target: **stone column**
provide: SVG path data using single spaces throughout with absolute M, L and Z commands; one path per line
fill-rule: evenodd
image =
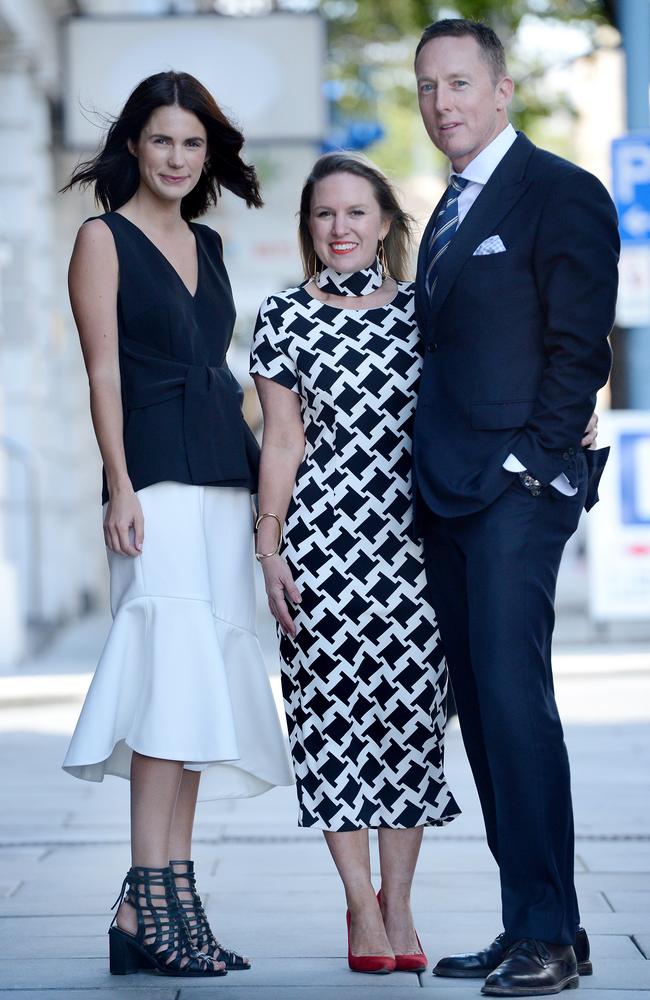
M 86 543 L 91 533 L 101 539 L 95 448 L 90 438 L 85 374 L 68 304 L 65 273 L 74 234 L 59 230 L 64 199 L 56 194 L 50 103 L 46 89 L 36 75 L 33 60 L 15 43 L 0 49 L 0 240 L 8 249 L 8 260 L 0 275 L 0 293 L 3 299 L 3 328 L 0 334 L 0 394 L 3 404 L 4 461 L 7 467 L 2 514 L 7 559 L 14 567 L 23 622 L 49 629 L 81 611 L 93 590 L 99 589 L 101 547 L 89 556 Z M 89 468 L 94 474 L 95 487 L 89 499 L 87 479 Z
M 9 667 L 19 659 L 24 651 L 25 642 L 24 617 L 18 598 L 18 576 L 15 564 L 8 558 L 7 545 L 8 514 L 10 503 L 8 484 L 10 465 L 10 443 L 5 433 L 3 392 L 0 386 L 0 638 L 0 672 Z M 5 244 L 0 242 L 0 276 L 10 259 L 10 248 Z M 3 301 L 0 293 L 0 343 L 2 342 L 3 322 Z

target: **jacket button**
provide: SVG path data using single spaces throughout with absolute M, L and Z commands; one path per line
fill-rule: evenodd
M 571 447 L 568 449 L 569 455 L 573 456 L 575 453 L 575 448 L 573 447 Z
M 427 346 L 426 350 L 430 353 L 434 353 L 438 348 L 438 344 L 435 342 L 430 342 Z
M 563 460 L 565 461 L 569 461 L 570 459 L 570 455 L 568 451 L 565 451 L 562 456 Z

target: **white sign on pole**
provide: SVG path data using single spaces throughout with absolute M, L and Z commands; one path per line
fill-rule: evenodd
M 650 245 L 622 243 L 619 265 L 619 286 L 616 315 L 616 321 L 619 326 L 628 328 L 643 327 L 650 323 Z
M 634 132 L 612 141 L 612 171 L 613 193 L 619 219 L 619 226 L 622 244 L 619 272 L 620 280 L 616 319 L 619 326 L 632 328 L 647 326 L 650 322 L 650 133 Z
M 650 411 L 626 411 L 608 411 L 601 416 L 599 426 L 599 443 L 610 444 L 611 453 L 600 484 L 600 501 L 587 517 L 590 599 L 590 612 L 593 619 L 602 622 L 650 620 Z

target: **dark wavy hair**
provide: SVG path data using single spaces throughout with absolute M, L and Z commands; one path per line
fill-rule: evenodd
M 111 122 L 101 149 L 93 159 L 80 163 L 75 169 L 69 182 L 62 190 L 66 191 L 78 184 L 83 188 L 94 184 L 95 200 L 108 212 L 118 208 L 130 199 L 138 188 L 140 177 L 137 159 L 129 152 L 127 141 L 137 142 L 145 125 L 154 111 L 161 106 L 177 106 L 196 115 L 206 130 L 208 147 L 205 167 L 197 184 L 181 201 L 181 215 L 187 220 L 201 216 L 218 201 L 223 187 L 244 200 L 249 208 L 263 205 L 255 168 L 243 162 L 240 155 L 244 140 L 242 133 L 230 122 L 206 88 L 195 78 L 187 73 L 168 71 L 149 76 L 135 87 L 117 118 Z
M 391 276 L 397 280 L 408 280 L 413 220 L 400 206 L 395 190 L 377 167 L 364 157 L 358 154 L 343 151 L 328 153 L 318 158 L 306 180 L 302 190 L 299 213 L 299 244 L 305 277 L 313 276 L 313 261 L 318 259 L 309 227 L 309 220 L 314 187 L 317 182 L 335 173 L 347 173 L 363 178 L 371 184 L 382 214 L 391 220 L 390 230 L 384 240 L 384 250 L 387 269 Z

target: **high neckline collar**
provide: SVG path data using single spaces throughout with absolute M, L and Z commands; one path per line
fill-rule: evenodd
M 341 273 L 330 267 L 323 268 L 318 274 L 315 280 L 316 285 L 323 291 L 332 294 L 351 297 L 361 297 L 369 294 L 380 288 L 383 282 L 382 269 L 378 257 L 366 268 L 352 273 Z

